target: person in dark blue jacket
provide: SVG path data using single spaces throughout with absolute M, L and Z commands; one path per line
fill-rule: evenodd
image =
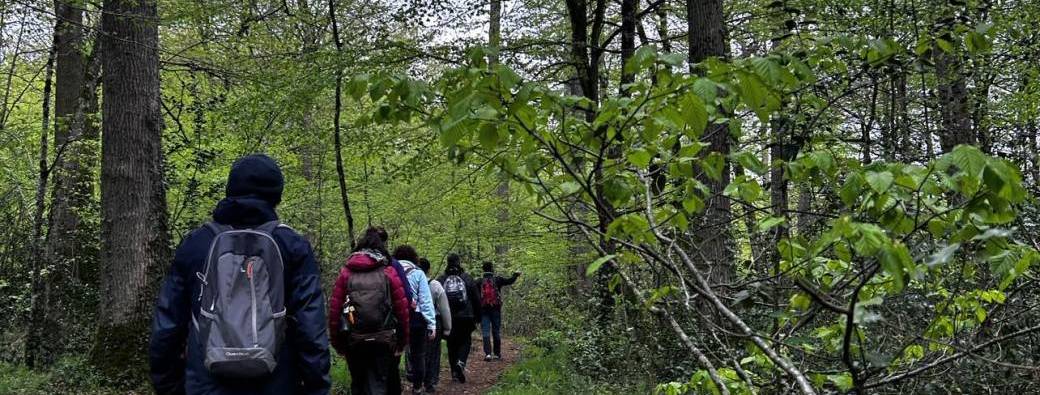
M 155 392 L 163 394 L 329 394 L 331 382 L 329 378 L 330 360 L 326 314 L 321 288 L 319 267 L 309 241 L 287 226 L 279 226 L 272 235 L 280 249 L 285 267 L 285 296 L 288 319 L 276 369 L 268 376 L 243 382 L 213 377 L 204 365 L 203 347 L 191 318 L 199 311 L 198 300 L 201 287 L 196 273 L 203 271 L 209 247 L 216 234 L 204 225 L 185 237 L 176 251 L 173 263 L 162 285 L 155 309 L 149 349 L 150 375 Z M 281 171 L 273 159 L 264 155 L 249 155 L 237 160 L 232 167 L 226 189 L 226 198 L 219 202 L 213 213 L 213 221 L 237 228 L 253 227 L 278 219 L 275 208 L 280 203 L 284 182 Z

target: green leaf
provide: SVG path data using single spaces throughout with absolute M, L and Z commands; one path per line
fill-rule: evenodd
M 808 309 L 811 303 L 811 298 L 802 292 L 798 292 L 791 296 L 790 301 L 790 308 L 794 310 L 798 310 L 803 311 Z
M 954 52 L 954 48 L 952 44 L 948 41 L 944 39 L 940 38 L 936 38 L 935 41 L 936 45 L 943 51 L 947 53 L 952 53 Z
M 851 375 L 848 373 L 842 373 L 840 374 L 836 374 L 828 375 L 827 378 L 830 382 L 837 386 L 840 390 L 844 391 L 848 391 L 852 389 L 854 385 Z
M 878 193 L 884 193 L 890 188 L 893 182 L 894 178 L 892 173 L 885 171 L 883 172 L 868 172 L 866 178 L 868 183 L 873 190 Z
M 623 68 L 626 73 L 634 74 L 649 67 L 654 61 L 656 51 L 653 46 L 640 46 L 633 54 Z
M 639 168 L 643 169 L 647 167 L 650 163 L 652 159 L 652 155 L 644 149 L 639 148 L 631 151 L 627 154 L 627 158 L 630 163 Z
M 699 213 L 705 206 L 703 200 L 699 197 L 695 195 L 691 195 L 682 201 L 683 208 L 688 212 L 692 214 Z
M 744 73 L 739 80 L 737 87 L 738 92 L 742 101 L 755 112 L 761 122 L 765 123 L 769 121 L 769 115 L 774 111 L 779 108 L 779 98 L 765 86 L 757 75 L 754 74 Z
M 969 31 L 965 36 L 965 47 L 967 48 L 968 52 L 973 54 L 986 53 L 990 51 L 992 47 L 992 45 L 988 38 L 984 34 L 974 31 Z
M 707 125 L 708 115 L 705 105 L 701 98 L 691 93 L 687 93 L 680 99 L 679 106 L 683 111 L 683 114 L 686 118 L 686 124 L 689 128 L 687 135 L 693 137 L 698 137 L 702 135 Z
M 487 123 L 481 127 L 479 134 L 479 140 L 482 147 L 486 149 L 491 150 L 495 149 L 498 143 L 499 137 L 498 131 L 496 125 L 491 123 Z
M 782 69 L 778 63 L 771 59 L 762 57 L 753 57 L 750 61 L 755 72 L 758 75 L 765 81 L 771 84 L 776 85 L 780 83 L 781 77 L 781 71 Z
M 839 196 L 844 204 L 847 206 L 853 206 L 860 198 L 862 194 L 863 183 L 866 182 L 860 173 L 853 173 L 847 177 L 845 182 L 839 191 Z
M 785 222 L 785 218 L 772 216 L 767 218 L 758 224 L 757 228 L 758 232 L 763 233 L 774 227 L 780 225 Z
M 905 349 L 903 354 L 903 358 L 909 361 L 916 361 L 922 359 L 924 356 L 924 349 L 921 345 L 915 344 L 911 345 Z
M 586 276 L 590 276 L 597 272 L 605 263 L 617 257 L 618 256 L 614 254 L 601 257 L 592 262 L 586 269 Z
M 718 93 L 718 85 L 713 81 L 707 78 L 699 78 L 692 84 L 692 91 L 702 98 L 704 103 L 714 104 L 716 98 Z
M 720 180 L 725 161 L 724 157 L 718 152 L 712 152 L 701 161 L 702 165 L 702 169 L 708 177 L 714 180 Z
M 521 81 L 521 77 L 515 73 L 512 69 L 500 64 L 495 67 L 495 72 L 504 89 L 510 90 L 514 87 Z
M 344 90 L 355 100 L 360 100 L 366 93 L 369 75 L 363 74 L 352 77 L 347 83 Z
M 748 151 L 740 151 L 732 155 L 732 159 L 748 170 L 760 175 L 764 174 L 768 169 L 766 165 L 755 155 Z
M 603 187 L 604 196 L 613 204 L 617 206 L 627 204 L 633 195 L 633 190 L 623 177 L 611 177 L 604 182 Z
M 893 279 L 893 289 L 897 292 L 901 290 L 906 284 L 906 272 L 913 273 L 907 268 L 912 268 L 913 262 L 906 245 L 900 242 L 895 242 L 890 245 L 884 247 L 879 258 L 884 272 L 890 275 Z

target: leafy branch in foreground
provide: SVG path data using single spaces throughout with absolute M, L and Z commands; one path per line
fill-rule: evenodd
M 423 122 L 437 132 L 452 158 L 461 163 L 475 157 L 488 159 L 542 203 L 541 216 L 573 226 L 602 256 L 588 267 L 589 274 L 609 267 L 616 271 L 610 286 L 662 318 L 704 369 L 687 383 L 661 386 L 665 394 L 691 390 L 724 393 L 755 393 L 780 386 L 811 394 L 828 387 L 844 391 L 881 387 L 1034 330 L 993 318 L 1015 313 L 1006 308 L 1018 284 L 1040 256 L 1034 247 L 1017 238 L 1016 217 L 1028 198 L 1017 169 L 1007 161 L 985 155 L 973 146 L 963 146 L 925 163 L 880 162 L 864 164 L 833 147 L 806 147 L 786 161 L 762 157 L 760 146 L 750 144 L 727 155 L 704 152 L 703 134 L 708 123 L 729 125 L 728 132 L 739 138 L 744 124 L 768 124 L 782 108 L 780 99 L 818 83 L 814 68 L 795 57 L 777 55 L 703 64 L 704 75 L 673 74 L 681 59 L 642 48 L 626 67 L 655 76 L 651 81 L 630 84 L 627 96 L 604 99 L 597 107 L 582 97 L 559 94 L 553 88 L 526 82 L 504 65 L 487 66 L 477 52 L 468 66 L 452 70 L 432 86 L 397 77 L 357 78 L 348 84 L 354 98 L 373 102 L 372 122 Z M 701 176 L 719 180 L 726 160 L 751 172 L 733 178 L 723 195 L 747 207 L 759 233 L 792 221 L 792 217 L 754 216 L 766 200 L 764 178 L 771 168 L 781 167 L 791 184 L 822 191 L 832 208 L 826 221 L 781 238 L 776 246 L 781 261 L 777 267 L 742 267 L 736 283 L 711 282 L 711 270 L 736 270 L 710 266 L 689 240 L 692 221 L 702 215 L 709 196 Z M 757 305 L 780 307 L 777 312 Z

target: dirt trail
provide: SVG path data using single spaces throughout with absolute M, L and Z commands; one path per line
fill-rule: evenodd
M 437 394 L 458 395 L 462 394 L 473 395 L 484 394 L 497 383 L 501 374 L 518 360 L 520 348 L 506 337 L 502 338 L 502 360 L 488 362 L 484 361 L 482 340 L 478 335 L 472 338 L 473 342 L 466 372 L 467 382 L 463 384 L 453 381 L 446 361 L 446 355 L 442 355 L 442 366 L 439 385 L 437 387 Z

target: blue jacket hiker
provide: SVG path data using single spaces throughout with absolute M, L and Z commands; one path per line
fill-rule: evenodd
M 150 375 L 155 391 L 160 394 L 326 394 L 330 391 L 327 325 L 318 264 L 308 241 L 289 227 L 279 224 L 275 208 L 280 201 L 284 182 L 282 174 L 274 160 L 264 155 L 250 155 L 236 161 L 229 174 L 225 197 L 213 211 L 213 222 L 191 232 L 181 241 L 157 299 L 149 349 Z M 240 243 L 219 243 L 213 240 L 257 241 L 244 246 Z M 210 249 L 228 248 L 218 258 Z M 215 282 L 213 278 L 229 279 L 225 282 Z
M 418 267 L 419 257 L 414 248 L 408 245 L 401 245 L 395 249 L 393 255 L 401 264 L 405 270 L 408 281 L 412 288 L 415 302 L 415 306 L 409 321 L 411 326 L 409 344 L 407 351 L 407 377 L 412 386 L 413 393 L 422 392 L 427 378 L 426 361 L 427 343 L 435 338 L 437 329 L 436 314 L 427 276 L 422 269 Z

